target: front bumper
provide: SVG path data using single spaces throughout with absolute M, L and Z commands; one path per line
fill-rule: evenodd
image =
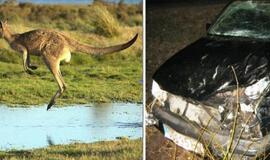
M 222 157 L 229 145 L 231 140 L 231 128 L 224 123 L 221 123 L 223 118 L 222 111 L 218 106 L 207 105 L 198 101 L 170 93 L 161 89 L 157 83 L 153 80 L 152 93 L 156 100 L 160 102 L 159 105 L 154 105 L 152 109 L 154 117 L 163 123 L 164 135 L 178 145 L 188 150 L 201 155 L 206 155 L 206 147 L 211 149 L 217 155 Z M 265 154 L 270 148 L 270 134 L 263 135 L 260 130 L 260 123 L 252 124 L 253 130 L 245 129 L 249 127 L 243 122 L 234 129 L 236 134 L 232 142 L 232 147 L 234 156 L 244 156 L 253 157 Z M 250 114 L 252 118 L 257 116 L 257 113 L 247 110 L 242 112 Z M 255 129 L 256 133 L 252 133 Z M 226 126 L 224 129 L 223 126 Z

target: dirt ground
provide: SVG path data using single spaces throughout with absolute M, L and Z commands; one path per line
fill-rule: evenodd
M 157 68 L 175 53 L 197 39 L 206 34 L 206 23 L 211 23 L 226 4 L 224 3 L 215 3 L 209 4 L 203 3 L 197 4 L 171 3 L 167 4 L 164 3 L 160 4 L 146 4 L 146 96 L 148 105 L 152 100 L 151 94 L 152 76 Z M 193 156 L 193 154 L 177 146 L 169 140 L 165 139 L 160 131 L 156 127 L 152 126 L 153 127 L 147 127 L 146 132 L 146 160 L 171 160 L 200 159 L 204 159 L 197 156 Z

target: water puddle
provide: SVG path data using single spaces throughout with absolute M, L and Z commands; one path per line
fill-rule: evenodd
M 56 144 L 67 144 L 75 142 L 89 143 L 99 141 L 114 140 L 118 137 L 127 137 L 133 139 L 142 137 L 142 105 L 138 104 L 102 104 L 98 105 L 73 105 L 69 107 L 64 107 L 60 108 L 54 107 L 50 111 L 46 111 L 46 106 L 27 108 L 10 108 L 0 104 L 0 116 L 1 114 L 0 123 L 0 150 L 21 149 L 28 149 L 44 147 Z

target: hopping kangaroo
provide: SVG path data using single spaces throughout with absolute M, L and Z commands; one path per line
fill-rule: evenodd
M 0 28 L 0 36 L 6 40 L 9 44 L 12 49 L 21 53 L 23 58 L 23 65 L 24 69 L 27 73 L 31 74 L 33 70 L 37 69 L 37 66 L 30 63 L 30 54 L 42 57 L 46 65 L 53 75 L 59 87 L 59 89 L 51 99 L 47 107 L 47 110 L 51 108 L 51 106 L 55 104 L 55 100 L 62 95 L 66 88 L 66 85 L 60 71 L 60 63 L 63 59 L 65 62 L 69 62 L 71 58 L 71 51 L 79 51 L 95 55 L 101 55 L 115 52 L 123 50 L 129 47 L 136 41 L 138 34 L 135 35 L 133 39 L 126 43 L 118 45 L 102 48 L 98 48 L 92 47 L 86 44 L 81 43 L 68 37 L 61 33 L 56 31 L 44 29 L 40 29 L 34 30 L 20 34 L 16 34 L 11 32 L 6 21 L 4 22 L 1 21 Z

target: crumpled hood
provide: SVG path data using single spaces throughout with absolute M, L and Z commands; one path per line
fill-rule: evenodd
M 179 95 L 197 100 L 202 101 L 222 90 L 227 90 L 236 85 L 235 78 L 232 71 L 232 65 L 234 68 L 241 87 L 249 86 L 264 78 L 269 76 L 269 69 L 268 65 L 270 58 L 270 42 L 249 40 L 229 39 L 218 39 L 207 37 L 205 37 L 198 40 L 177 53 L 160 67 L 153 76 L 153 78 L 159 85 L 162 89 L 174 94 Z
M 244 152 L 246 156 L 254 156 L 262 153 L 269 149 L 270 113 L 270 81 L 269 74 L 270 46 L 269 42 L 264 41 L 236 39 L 231 37 L 215 39 L 214 37 L 205 37 L 198 40 L 177 53 L 163 64 L 156 72 L 153 77 L 152 93 L 156 101 L 160 102 L 160 106 L 154 107 L 153 112 L 155 117 L 164 123 L 163 127 L 165 136 L 184 148 L 200 154 L 204 153 L 203 143 L 200 143 L 200 147 L 196 147 L 198 142 L 198 137 L 202 137 L 205 143 L 212 134 L 220 137 L 213 141 L 217 142 L 226 149 L 229 141 L 232 128 L 235 127 L 235 134 L 234 141 L 240 138 L 239 144 L 235 146 L 237 155 Z M 210 135 L 209 137 L 201 133 L 202 128 L 206 128 Z M 212 144 L 213 149 L 219 154 L 224 154 Z M 248 148 L 252 144 L 254 147 Z

